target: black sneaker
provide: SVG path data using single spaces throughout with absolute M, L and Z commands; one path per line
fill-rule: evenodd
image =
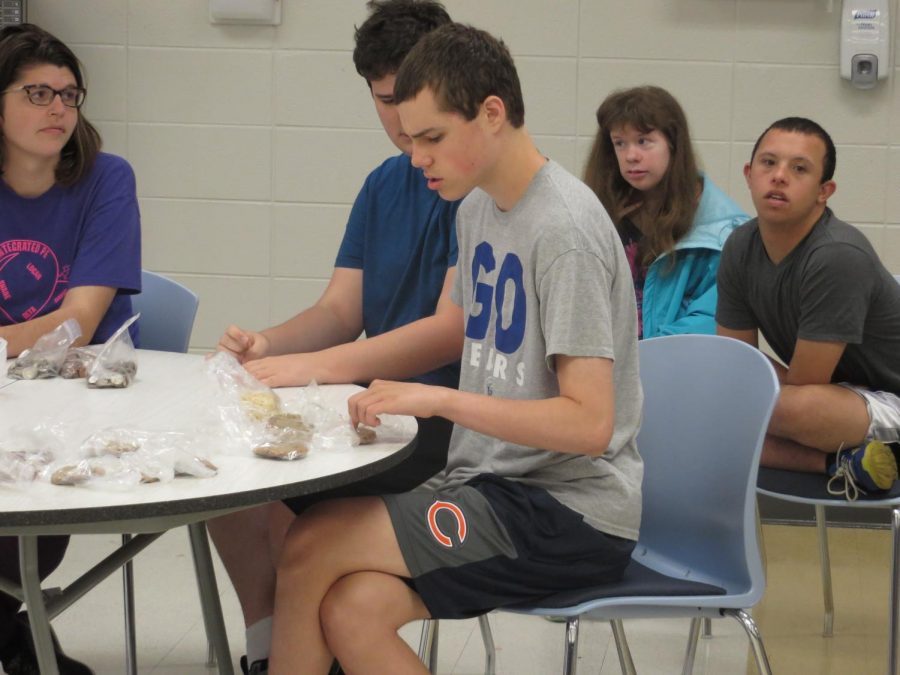
M 255 661 L 248 666 L 247 656 L 245 655 L 240 657 L 240 666 L 244 675 L 268 675 L 268 659 L 263 659 Z
M 5 654 L 2 660 L 3 669 L 7 675 L 40 675 L 30 629 L 26 619 L 20 616 L 13 643 L 17 647 L 9 653 Z M 51 628 L 51 634 L 58 667 L 60 675 L 95 675 L 88 666 L 65 655 L 62 651 L 57 638 Z

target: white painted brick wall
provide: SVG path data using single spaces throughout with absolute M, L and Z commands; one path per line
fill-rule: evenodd
M 230 321 L 259 328 L 284 319 L 314 301 L 324 287 L 352 200 L 369 170 L 395 150 L 380 130 L 366 87 L 352 65 L 353 29 L 366 15 L 363 0 L 284 0 L 283 23 L 277 27 L 209 25 L 207 0 L 29 0 L 29 18 L 69 43 L 86 65 L 90 94 L 84 111 L 102 132 L 107 150 L 127 157 L 136 170 L 143 217 L 145 266 L 172 275 L 202 295 L 192 348 L 210 348 Z M 872 91 L 857 91 L 838 77 L 839 0 L 445 0 L 452 16 L 503 37 L 516 57 L 525 94 L 528 126 L 543 152 L 579 174 L 594 135 L 596 106 L 614 88 L 651 82 L 669 88 L 685 106 L 705 171 L 747 209 L 750 205 L 741 170 L 755 138 L 770 121 L 791 114 L 807 115 L 822 123 L 838 144 L 837 192 L 831 203 L 839 215 L 863 228 L 893 272 L 900 273 L 900 47 L 896 40 L 892 77 Z M 900 9 L 894 0 L 895 34 L 900 31 Z

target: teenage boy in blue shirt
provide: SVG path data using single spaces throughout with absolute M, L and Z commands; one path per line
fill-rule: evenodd
M 354 203 L 329 285 L 317 303 L 282 324 L 255 333 L 232 325 L 221 338 L 218 348 L 236 355 L 250 373 L 271 387 L 305 385 L 312 380 L 322 383 L 368 382 L 380 376 L 457 387 L 459 374 L 459 340 L 444 338 L 457 253 L 455 222 L 458 200 L 446 201 L 428 188 L 421 171 L 410 162 L 412 141 L 403 131 L 393 98 L 394 80 L 402 60 L 422 35 L 451 20 L 441 4 L 432 0 L 381 0 L 369 3 L 370 15 L 356 31 L 354 64 L 369 86 L 377 114 L 388 136 L 403 153 L 388 159 L 369 175 Z M 240 600 L 247 632 L 247 656 L 241 667 L 255 675 L 266 673 L 271 627 L 277 550 L 293 515 L 315 501 L 331 496 L 370 494 L 411 489 L 445 467 L 449 424 L 444 420 L 430 420 L 421 425 L 419 450 L 386 474 L 327 493 L 254 508 L 210 521 L 209 530 Z M 366 340 L 356 340 L 364 331 Z M 415 323 L 425 316 L 430 321 Z

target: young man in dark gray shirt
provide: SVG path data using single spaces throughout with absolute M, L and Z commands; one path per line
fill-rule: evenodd
M 889 489 L 898 478 L 897 461 L 889 445 L 900 440 L 900 286 L 886 269 L 863 234 L 834 216 L 826 204 L 836 188 L 833 178 L 836 154 L 831 138 L 817 123 L 803 118 L 786 118 L 774 123 L 759 138 L 744 172 L 758 216 L 734 231 L 724 247 L 718 277 L 719 295 L 717 313 L 718 333 L 757 345 L 759 330 L 786 367 L 776 363 L 782 389 L 770 424 L 762 458 L 763 466 L 833 475 L 828 489 L 854 499 L 859 491 L 869 493 Z

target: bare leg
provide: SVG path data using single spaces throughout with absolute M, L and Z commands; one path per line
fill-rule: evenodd
M 824 474 L 826 470 L 827 453 L 792 441 L 769 434 L 765 439 L 760 464 L 765 467 L 803 472 Z
M 323 599 L 338 580 L 347 575 L 362 571 L 380 572 L 407 578 L 409 573 L 400 551 L 386 507 L 379 497 L 366 497 L 323 502 L 312 507 L 296 518 L 285 541 L 278 568 L 270 670 L 271 675 L 323 674 L 328 672 L 333 656 L 326 642 L 320 620 L 320 609 Z
M 296 518 L 296 514 L 283 504 L 279 504 L 280 508 L 272 508 L 269 513 L 269 521 L 268 526 L 270 555 L 275 564 L 276 569 L 280 557 L 284 542 L 290 527 Z
M 762 466 L 799 471 L 821 473 L 825 471 L 824 453 L 836 452 L 840 448 L 854 448 L 862 443 L 868 430 L 869 418 L 865 401 L 856 393 L 839 385 L 783 385 L 771 419 L 761 461 Z
M 270 553 L 269 536 L 269 526 L 270 514 L 274 508 L 287 509 L 279 502 L 251 508 L 207 521 L 207 528 L 225 567 L 239 600 L 243 614 L 245 626 L 250 626 L 262 619 L 272 616 L 275 587 L 275 563 Z
M 864 440 L 869 424 L 868 412 L 864 399 L 854 391 L 837 385 L 807 385 L 801 386 L 783 385 L 769 427 L 769 433 L 824 452 L 836 452 L 841 445 L 846 448 L 858 446 Z
M 391 673 L 399 675 L 427 675 L 428 670 L 415 653 L 397 633 L 398 629 L 412 620 L 429 618 L 429 614 L 420 597 L 396 576 L 375 572 L 359 572 L 344 577 L 333 585 L 324 599 L 320 613 L 321 621 L 329 647 L 338 658 L 344 670 L 355 675 Z

